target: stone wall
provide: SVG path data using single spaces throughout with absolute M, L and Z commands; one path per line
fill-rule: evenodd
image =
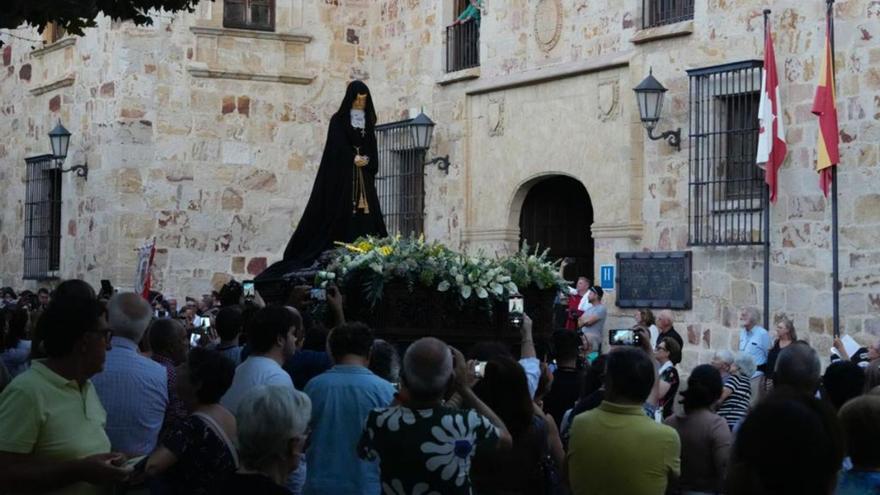
M 159 17 L 155 26 L 142 28 L 103 20 L 85 36 L 33 53 L 29 43 L 14 38 L 4 47 L 0 83 L 0 174 L 0 284 L 21 286 L 24 157 L 48 151 L 45 135 L 60 116 L 73 135 L 68 165 L 89 160 L 89 181 L 64 176 L 63 277 L 111 278 L 122 287 L 132 278 L 136 246 L 155 235 L 159 249 L 155 273 L 159 288 L 172 295 L 199 294 L 231 277 L 248 278 L 278 258 L 304 207 L 320 157 L 328 121 L 351 77 L 368 81 L 383 123 L 408 117 L 410 109 L 422 109 L 438 124 L 429 156 L 450 155 L 450 173 L 426 170 L 426 236 L 468 249 L 509 250 L 519 241 L 518 213 L 528 188 L 545 175 L 574 176 L 586 186 L 595 208 L 596 265 L 610 263 L 618 251 L 687 249 L 687 136 L 679 153 L 663 142 L 645 139 L 630 90 L 652 69 L 669 91 L 659 130 L 688 126 L 688 69 L 762 57 L 762 3 L 751 0 L 697 0 L 694 20 L 643 31 L 641 1 L 487 0 L 481 26 L 480 67 L 445 75 L 444 28 L 454 17 L 451 0 L 278 0 L 276 34 L 266 36 L 222 30 L 222 2 L 203 2 L 196 13 Z M 772 4 L 789 158 L 780 173 L 780 200 L 772 207 L 771 312 L 792 317 L 801 335 L 825 353 L 831 344 L 830 204 L 820 192 L 814 166 L 817 121 L 810 113 L 824 31 L 824 3 L 781 0 Z M 880 195 L 875 191 L 880 153 L 880 45 L 880 1 L 848 0 L 836 2 L 838 101 L 841 131 L 840 208 L 841 313 L 844 330 L 863 342 L 880 335 Z M 736 346 L 739 307 L 760 304 L 763 266 L 760 248 L 694 248 L 694 309 L 676 315 L 685 340 L 685 367 L 709 360 L 714 349 Z M 631 324 L 630 312 L 615 310 L 612 325 Z

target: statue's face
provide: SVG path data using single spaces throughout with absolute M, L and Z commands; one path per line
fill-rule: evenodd
M 357 94 L 357 95 L 351 107 L 356 110 L 363 110 L 366 108 L 367 100 L 367 94 Z

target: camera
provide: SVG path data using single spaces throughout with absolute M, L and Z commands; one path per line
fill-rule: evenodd
M 326 301 L 327 291 L 323 288 L 311 288 L 310 291 L 310 299 L 317 301 Z
M 634 330 L 632 329 L 613 329 L 609 331 L 609 344 L 612 346 L 626 345 L 627 346 L 641 346 L 642 342 L 642 335 Z

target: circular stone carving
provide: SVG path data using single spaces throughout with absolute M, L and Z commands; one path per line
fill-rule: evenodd
M 553 49 L 557 43 L 560 37 L 562 26 L 562 6 L 560 0 L 539 0 L 535 13 L 535 22 L 534 24 L 535 36 L 539 46 L 543 51 L 549 51 Z

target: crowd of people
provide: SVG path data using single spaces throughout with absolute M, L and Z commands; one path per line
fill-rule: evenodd
M 380 341 L 366 324 L 346 321 L 342 293 L 331 286 L 319 312 L 305 287 L 294 288 L 287 305 L 265 305 L 257 294 L 248 298 L 237 281 L 179 308 L 155 292 L 148 300 L 137 294 L 95 289 L 78 279 L 35 293 L 0 290 L 0 492 L 202 494 L 538 494 L 859 494 L 880 492 L 880 342 L 849 355 L 840 340 L 835 342 L 836 358 L 823 372 L 818 352 L 799 338 L 790 319 L 780 319 L 773 338 L 760 324 L 757 310 L 743 308 L 737 349 L 717 351 L 710 363 L 697 365 L 682 381 L 678 370 L 684 344 L 670 311 L 639 310 L 628 345 L 608 345 L 602 290 L 583 279 L 558 301 L 564 317 L 550 340 L 535 342 L 530 317 L 524 316 L 517 347 L 487 341 L 459 350 L 432 336 L 409 343 Z

